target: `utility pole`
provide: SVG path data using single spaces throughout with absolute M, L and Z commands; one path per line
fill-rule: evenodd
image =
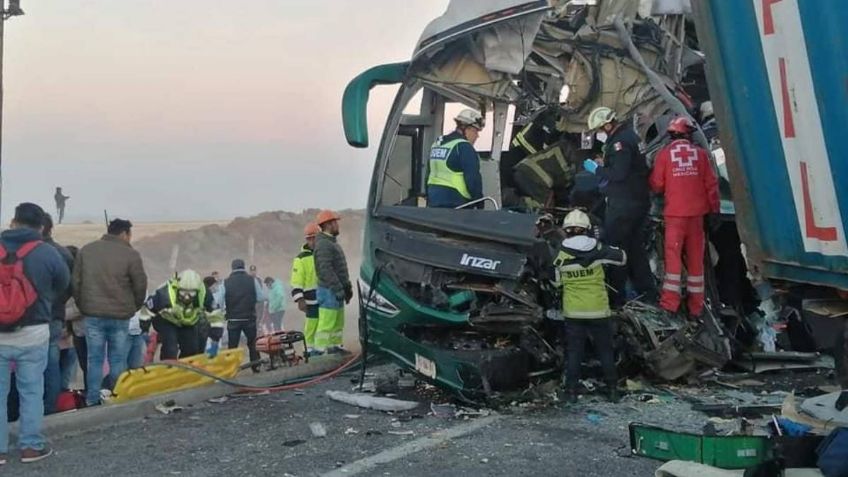
M 2 164 L 2 143 L 3 121 L 3 62 L 4 40 L 4 27 L 5 21 L 13 16 L 23 15 L 24 13 L 20 6 L 20 0 L 9 0 L 9 6 L 5 9 L 5 0 L 1 0 L 3 8 L 0 17 L 0 217 L 2 213 L 2 189 L 3 185 Z M 0 218 L 0 226 L 3 220 Z

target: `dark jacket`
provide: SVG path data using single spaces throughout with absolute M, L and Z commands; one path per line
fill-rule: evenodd
M 463 173 L 467 189 L 471 196 L 470 200 L 463 197 L 453 188 L 435 185 L 427 186 L 428 207 L 435 207 L 454 208 L 471 201 L 481 198 L 483 194 L 483 188 L 479 155 L 470 143 L 464 142 L 456 146 L 446 160 L 447 167 L 454 171 Z M 463 135 L 457 130 L 441 138 L 442 144 L 457 139 L 464 139 Z
M 38 295 L 37 301 L 31 306 L 23 320 L 18 323 L 22 326 L 28 326 L 47 323 L 51 320 L 52 302 L 68 288 L 70 277 L 70 271 L 62 257 L 54 248 L 47 244 L 41 244 L 26 256 L 23 261 L 24 274 L 28 277 Z M 25 243 L 42 239 L 41 235 L 33 229 L 19 228 L 4 231 L 0 236 L 0 241 L 8 252 L 15 252 Z
M 606 191 L 609 208 L 618 209 L 645 208 L 649 203 L 649 188 L 648 181 L 649 171 L 645 157 L 640 148 L 640 138 L 633 129 L 625 124 L 621 124 L 615 129 L 607 140 L 604 147 L 604 166 L 597 169 L 598 176 L 609 181 Z
M 330 289 L 341 302 L 345 296 L 346 292 L 352 289 L 352 285 L 350 281 L 348 268 L 344 252 L 334 236 L 324 233 L 319 233 L 316 238 L 314 254 L 315 264 L 319 287 Z
M 72 294 L 70 283 L 69 284 L 65 291 L 57 296 L 52 305 L 52 319 L 59 321 L 64 321 L 66 314 L 65 308 L 67 301 L 71 298 Z M 73 270 L 74 259 L 69 250 L 56 242 L 50 236 L 44 239 L 44 243 L 51 245 L 60 255 L 66 264 L 69 270 Z
M 140 254 L 128 243 L 115 236 L 105 235 L 99 240 L 88 244 L 80 249 L 74 266 L 72 287 L 75 301 L 81 313 L 86 316 L 119 319 L 129 319 L 138 311 L 144 302 L 147 288 L 147 278 Z
M 232 271 L 231 275 L 224 281 L 225 308 L 227 320 L 232 321 L 243 321 L 256 320 L 256 315 L 257 295 L 255 278 L 249 275 L 243 270 Z

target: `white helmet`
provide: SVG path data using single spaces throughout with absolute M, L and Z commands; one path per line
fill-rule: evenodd
M 180 273 L 178 281 L 178 287 L 183 290 L 199 290 L 204 287 L 204 285 L 201 276 L 197 272 L 193 270 L 187 269 Z
M 584 212 L 580 210 L 573 210 L 568 213 L 563 222 L 563 228 L 567 229 L 570 228 L 582 228 L 587 230 L 591 228 L 591 222 L 589 216 Z
M 458 124 L 473 127 L 481 131 L 485 126 L 485 117 L 479 112 L 472 109 L 463 109 L 454 119 Z
M 706 101 L 701 104 L 700 108 L 700 112 L 702 120 L 704 120 L 710 117 L 714 116 L 713 105 L 711 101 Z
M 604 125 L 613 121 L 616 117 L 616 113 L 608 107 L 602 106 L 592 110 L 588 117 L 588 126 L 589 130 L 593 131 L 598 129 Z

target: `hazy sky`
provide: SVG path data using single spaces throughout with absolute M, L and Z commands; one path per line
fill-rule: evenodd
M 298 210 L 309 207 L 363 207 L 376 149 L 358 150 L 346 145 L 341 126 L 341 95 L 348 81 L 369 66 L 408 59 L 425 24 L 445 10 L 448 0 L 120 0 L 22 0 L 25 16 L 12 18 L 5 25 L 5 104 L 3 150 L 3 223 L 8 221 L 13 206 L 22 200 L 34 201 L 53 209 L 53 187 L 61 185 L 69 196 L 68 219 L 96 219 L 106 207 L 111 215 L 146 220 L 222 219 L 274 209 Z M 370 126 L 374 146 L 395 90 L 383 87 L 371 95 Z

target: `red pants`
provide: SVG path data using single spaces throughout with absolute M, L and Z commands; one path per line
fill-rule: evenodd
M 685 254 L 687 302 L 688 311 L 691 316 L 699 316 L 703 310 L 704 304 L 704 256 L 705 238 L 702 215 L 693 217 L 665 217 L 665 242 L 664 246 L 665 274 L 660 303 L 662 308 L 671 312 L 677 312 L 681 301 L 683 264 L 682 255 Z

